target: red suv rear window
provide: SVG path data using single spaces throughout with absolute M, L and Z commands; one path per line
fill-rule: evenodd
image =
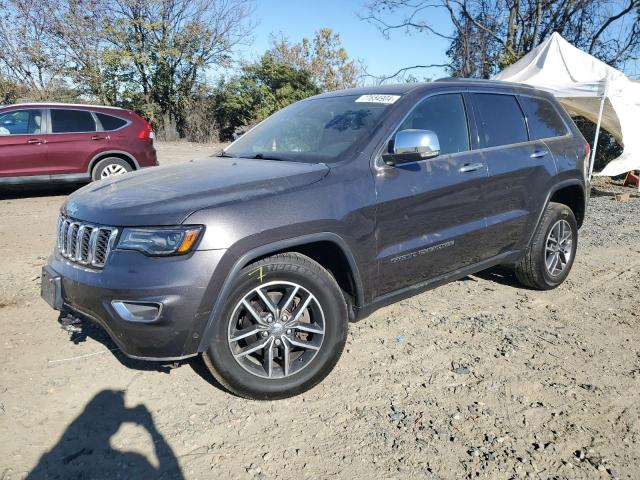
M 104 130 L 107 131 L 117 130 L 117 129 L 121 128 L 127 124 L 127 121 L 121 118 L 101 113 L 96 113 L 97 116 Z

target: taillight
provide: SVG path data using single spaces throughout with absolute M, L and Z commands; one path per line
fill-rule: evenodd
M 148 124 L 145 120 L 145 123 L 142 129 L 138 134 L 138 138 L 141 140 L 152 140 L 154 137 L 154 133 L 150 124 Z

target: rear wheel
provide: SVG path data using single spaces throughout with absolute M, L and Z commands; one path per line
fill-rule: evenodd
M 308 390 L 324 379 L 337 363 L 345 344 L 347 332 L 347 312 L 345 300 L 334 278 L 319 264 L 307 257 L 293 252 L 266 258 L 243 269 L 236 278 L 222 316 L 216 323 L 212 340 L 204 356 L 205 363 L 215 378 L 228 389 L 240 396 L 257 399 L 275 399 L 289 397 Z
M 578 230 L 576 219 L 571 209 L 563 204 L 551 202 L 547 206 L 532 240 L 525 254 L 516 266 L 515 270 L 516 276 L 520 282 L 529 287 L 544 290 L 555 288 L 567 278 L 573 263 L 577 246 Z
M 124 174 L 133 170 L 131 166 L 127 161 L 117 157 L 109 157 L 101 160 L 94 166 L 92 173 L 92 180 L 94 181 Z

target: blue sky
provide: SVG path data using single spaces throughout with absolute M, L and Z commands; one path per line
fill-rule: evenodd
M 305 36 L 312 37 L 315 30 L 327 27 L 340 34 L 345 49 L 352 58 L 361 59 L 367 64 L 369 73 L 377 75 L 391 74 L 403 67 L 419 64 L 446 63 L 447 41 L 423 34 L 409 35 L 402 31 L 393 32 L 387 41 L 375 26 L 358 18 L 358 13 L 364 13 L 364 0 L 258 0 L 255 4 L 255 20 L 259 22 L 253 36 L 253 45 L 243 48 L 241 52 L 252 58 L 258 58 L 269 46 L 270 33 L 283 34 L 296 43 Z M 447 75 L 443 68 L 435 68 L 427 70 L 421 69 L 414 72 L 421 77 L 439 78 Z
M 240 49 L 238 53 L 248 59 L 255 60 L 271 46 L 269 40 L 272 33 L 277 35 L 281 33 L 295 43 L 299 41 L 305 36 L 312 37 L 316 29 L 327 27 L 340 34 L 344 46 L 350 57 L 363 60 L 371 75 L 389 75 L 404 67 L 419 64 L 441 64 L 447 62 L 446 53 L 448 42 L 438 37 L 424 33 L 407 33 L 402 30 L 392 31 L 388 40 L 383 36 L 374 24 L 358 19 L 358 13 L 365 13 L 364 6 L 367 0 L 256 0 L 253 18 L 258 24 L 254 32 L 252 44 Z M 447 76 L 445 68 L 417 69 L 411 72 L 419 78 L 427 77 L 432 79 Z M 439 9 L 431 10 L 434 26 L 443 26 L 445 33 L 451 28 L 447 13 Z M 626 67 L 626 73 L 637 79 L 640 72 L 640 62 L 635 62 Z

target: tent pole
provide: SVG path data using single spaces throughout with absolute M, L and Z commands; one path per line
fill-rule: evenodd
M 607 93 L 608 80 L 605 80 L 605 82 L 599 108 L 598 120 L 597 122 L 595 135 L 593 147 L 591 154 L 590 164 L 589 169 L 589 182 L 591 182 L 594 166 L 597 146 L 601 125 L 602 115 Z

